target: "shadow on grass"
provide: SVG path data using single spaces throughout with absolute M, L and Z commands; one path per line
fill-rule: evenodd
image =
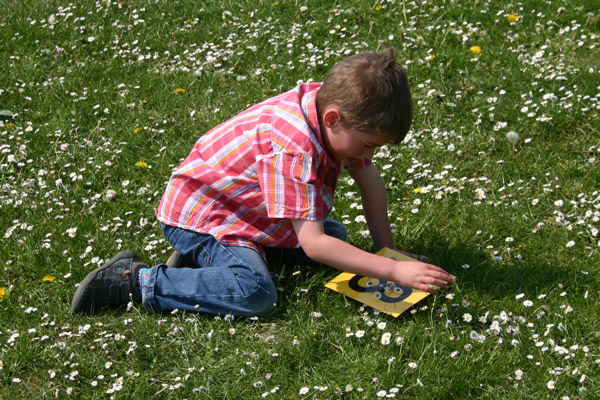
M 562 265 L 556 252 L 542 250 L 538 251 L 532 250 L 521 252 L 526 255 L 521 258 L 516 255 L 520 252 L 515 249 L 514 254 L 505 253 L 501 256 L 494 256 L 484 253 L 474 243 L 458 238 L 451 238 L 435 237 L 427 245 L 433 263 L 442 267 L 457 277 L 457 281 L 463 289 L 467 289 L 478 292 L 492 300 L 500 300 L 508 297 L 512 298 L 516 295 L 523 292 L 529 295 L 545 293 L 561 284 L 575 288 L 585 283 L 585 276 L 572 269 Z
M 443 237 L 434 233 L 428 240 L 417 243 L 406 240 L 406 247 L 400 250 L 429 255 L 431 263 L 440 266 L 457 278 L 457 286 L 449 288 L 448 293 L 464 292 L 469 293 L 477 293 L 477 297 L 493 303 L 514 299 L 517 294 L 523 293 L 531 297 L 548 292 L 562 285 L 572 288 L 583 288 L 589 282 L 584 274 L 560 264 L 558 255 L 552 252 L 531 252 L 523 259 L 513 256 L 497 257 L 483 251 L 471 240 L 457 237 Z M 280 251 L 270 251 L 268 255 L 270 269 L 273 273 L 276 285 L 279 289 L 279 299 L 277 309 L 267 318 L 272 319 L 285 318 L 285 310 L 296 308 L 294 304 L 300 287 L 305 292 L 301 295 L 307 301 L 316 305 L 319 301 L 323 301 L 324 284 L 341 272 L 322 264 L 312 262 L 300 261 L 295 257 Z M 433 301 L 433 297 L 428 297 L 419 305 L 427 305 Z M 362 304 L 353 300 L 347 300 L 358 309 Z

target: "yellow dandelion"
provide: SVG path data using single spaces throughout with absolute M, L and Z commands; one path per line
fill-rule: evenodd
M 6 128 L 10 129 L 14 124 L 10 122 L 9 122 L 5 124 Z
M 436 56 L 432 54 L 429 54 L 426 58 L 428 59 L 426 60 L 432 61 L 434 60 Z
M 375 7 L 376 11 L 380 11 L 382 8 L 382 6 L 380 5 L 378 5 Z
M 147 168 L 149 164 L 144 161 L 137 161 L 135 165 L 140 168 Z
M 477 54 L 476 55 L 481 53 L 481 47 L 479 46 L 473 46 L 469 49 L 473 54 Z
M 136 134 L 140 133 L 143 129 L 144 128 L 138 127 L 134 129 L 133 132 L 135 134 Z
M 42 279 L 43 282 L 53 282 L 55 281 L 55 277 L 51 275 L 45 275 Z
M 517 22 L 519 20 L 519 16 L 515 14 L 510 14 L 507 16 L 507 20 L 512 23 Z
M 181 88 L 177 88 L 174 92 L 176 94 L 181 94 L 185 93 L 185 89 Z
M 6 294 L 6 288 L 2 287 L 0 287 L 0 300 L 2 300 Z
M 418 194 L 422 192 L 422 188 L 415 188 L 414 190 L 413 188 L 413 192 L 416 194 Z

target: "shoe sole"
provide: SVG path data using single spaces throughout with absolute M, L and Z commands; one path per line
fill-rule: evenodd
M 89 308 L 83 306 L 87 302 L 86 295 L 89 294 L 87 290 L 91 281 L 94 280 L 98 273 L 110 267 L 118 261 L 125 258 L 131 258 L 139 260 L 137 254 L 130 250 L 126 250 L 120 252 L 114 257 L 104 264 L 88 274 L 78 286 L 73 298 L 71 305 L 72 312 L 76 314 L 85 313 L 92 311 L 93 307 Z

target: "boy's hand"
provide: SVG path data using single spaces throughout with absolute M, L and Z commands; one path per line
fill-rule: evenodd
M 456 283 L 453 277 L 441 268 L 431 264 L 415 261 L 396 261 L 396 267 L 392 273 L 391 280 L 407 287 L 424 291 L 433 294 L 437 294 L 437 290 L 429 285 L 433 285 L 443 289 L 448 289 L 448 284 Z
M 434 265 L 419 261 L 396 261 L 392 259 L 363 251 L 341 240 L 325 234 L 322 221 L 291 220 L 301 246 L 308 257 L 315 261 L 329 265 L 344 271 L 364 276 L 396 282 L 404 286 L 425 291 L 436 295 L 438 291 L 428 285 L 433 285 L 447 290 L 449 284 L 455 283 L 454 278 L 442 269 Z

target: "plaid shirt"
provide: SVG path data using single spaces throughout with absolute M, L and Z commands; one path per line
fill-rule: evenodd
M 338 178 L 343 169 L 365 168 L 371 160 L 362 160 L 351 163 L 338 162 L 331 158 L 324 147 L 319 126 L 315 100 L 320 83 L 300 84 L 291 90 L 256 105 L 209 131 L 198 140 L 188 156 L 172 175 L 156 212 L 157 218 L 163 223 L 213 236 L 226 245 L 252 247 L 264 256 L 262 246 L 292 248 L 300 246 L 290 219 L 323 221 L 333 206 L 333 197 Z

